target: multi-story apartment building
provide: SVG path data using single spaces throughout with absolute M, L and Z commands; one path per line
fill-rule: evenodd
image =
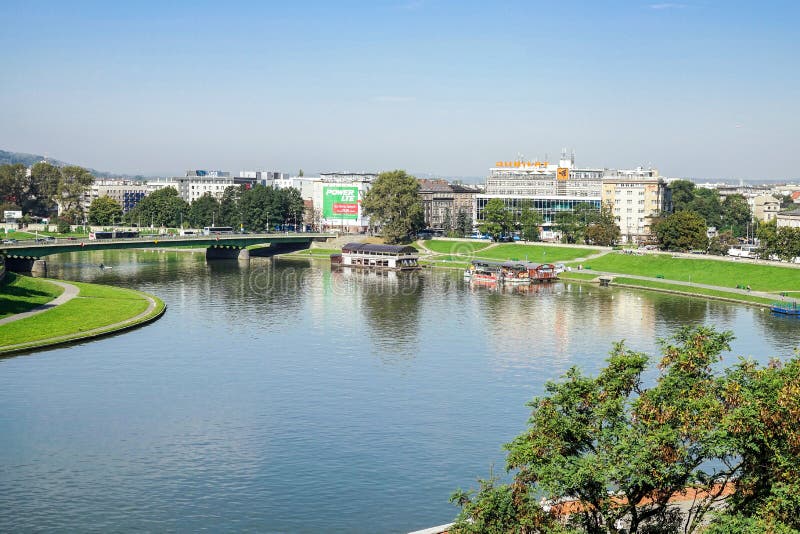
M 168 187 L 174 187 L 182 199 L 190 203 L 208 193 L 220 200 L 226 188 L 235 185 L 235 181 L 230 172 L 222 171 L 188 170 L 183 177 L 160 178 L 147 181 L 147 187 L 151 192 Z
M 659 178 L 657 169 L 645 169 L 641 168 L 630 170 L 605 170 L 602 180 L 602 204 L 608 207 L 612 212 L 625 242 L 640 242 L 649 240 L 651 235 L 651 223 L 653 218 L 666 210 L 668 206 L 668 191 L 665 180 Z
M 478 191 L 474 188 L 459 184 L 450 183 L 445 180 L 436 180 L 420 179 L 420 195 L 424 212 L 426 227 L 442 231 L 448 223 L 452 226 L 456 221 L 459 213 L 463 212 L 472 220 L 475 197 Z
M 752 202 L 751 210 L 752 209 L 753 218 L 758 221 L 770 221 L 776 218 L 777 214 L 780 212 L 781 200 L 771 195 L 761 195 L 750 199 Z
M 82 202 L 83 211 L 87 211 L 92 201 L 99 197 L 106 196 L 116 200 L 122 207 L 125 214 L 134 207 L 149 193 L 149 188 L 142 182 L 133 180 L 111 179 L 97 179 L 84 196 Z

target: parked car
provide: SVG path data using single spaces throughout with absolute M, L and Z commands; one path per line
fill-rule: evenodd
M 10 244 L 12 245 L 17 243 L 16 239 L 4 239 L 2 243 L 5 244 Z

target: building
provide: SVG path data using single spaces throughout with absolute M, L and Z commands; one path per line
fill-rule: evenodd
M 668 205 L 668 191 L 665 181 L 659 177 L 657 169 L 644 169 L 640 167 L 633 170 L 605 170 L 602 180 L 602 204 L 611 210 L 625 242 L 632 243 L 649 241 L 651 237 L 651 223 L 653 218 L 666 210 Z
M 414 247 L 408 246 L 356 243 L 347 243 L 342 248 L 341 258 L 331 257 L 334 264 L 338 258 L 342 266 L 376 269 L 409 270 L 419 269 L 418 261 L 419 253 Z
M 86 211 L 94 200 L 100 197 L 106 196 L 111 198 L 118 202 L 122 207 L 125 214 L 132 209 L 148 194 L 150 190 L 145 183 L 134 180 L 110 179 L 96 179 L 84 196 L 81 203 L 84 211 Z M 62 210 L 59 205 L 59 212 Z
M 800 229 L 800 208 L 797 208 L 790 211 L 781 212 L 776 215 L 777 227 L 786 227 Z
M 330 230 L 352 233 L 357 232 L 366 232 L 369 227 L 369 218 L 363 214 L 361 204 L 364 196 L 371 187 L 372 181 L 378 177 L 376 173 L 329 172 L 320 174 L 320 178 L 312 182 L 313 192 L 313 211 L 312 224 L 321 231 Z
M 459 213 L 465 213 L 472 221 L 475 198 L 477 189 L 459 184 L 450 183 L 445 180 L 437 180 L 419 179 L 420 188 L 419 193 L 423 207 L 426 227 L 436 230 L 445 230 L 453 227 L 456 222 Z
M 539 212 L 543 217 L 542 234 L 543 238 L 552 238 L 556 236 L 553 230 L 556 214 L 560 212 L 572 212 L 577 204 L 587 203 L 599 210 L 601 202 L 601 192 L 603 169 L 579 168 L 575 167 L 574 151 L 570 157 L 563 149 L 560 161 L 556 164 L 545 161 L 499 161 L 490 170 L 484 193 L 475 195 L 475 221 L 483 221 L 483 211 L 489 200 L 500 198 L 508 209 L 517 217 L 527 207 Z
M 754 220 L 767 222 L 776 218 L 777 214 L 780 212 L 781 200 L 771 195 L 762 195 L 752 198 L 752 205 L 751 207 Z
M 174 187 L 182 199 L 190 203 L 206 194 L 221 199 L 226 188 L 235 185 L 235 181 L 230 172 L 222 171 L 188 170 L 183 177 L 160 178 L 147 181 L 147 186 L 150 192 L 156 191 L 168 187 Z

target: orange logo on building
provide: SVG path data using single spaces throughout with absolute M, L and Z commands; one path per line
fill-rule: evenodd
M 559 167 L 557 170 L 557 180 L 560 181 L 567 181 L 569 178 L 569 168 L 563 168 Z

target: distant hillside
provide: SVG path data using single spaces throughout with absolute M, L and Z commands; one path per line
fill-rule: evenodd
M 45 156 L 27 153 L 11 152 L 0 149 L 0 165 L 13 164 L 21 163 L 27 167 L 39 162 L 45 160 Z M 133 176 L 121 175 L 89 168 L 86 169 L 95 177 L 104 178 L 126 178 L 143 179 L 143 176 Z M 51 158 L 46 158 L 48 163 L 60 167 L 72 164 Z

